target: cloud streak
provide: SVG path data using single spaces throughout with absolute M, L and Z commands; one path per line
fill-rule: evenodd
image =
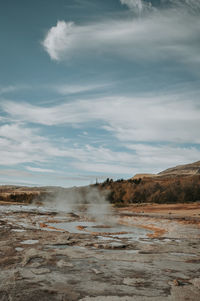
M 103 85 L 103 83 L 101 84 L 78 84 L 80 85 L 74 84 L 62 84 L 55 86 L 54 90 L 60 94 L 62 95 L 75 94 L 83 93 L 88 92 L 92 92 L 100 90 L 103 88 L 106 88 L 111 85 L 109 85 L 105 83 Z
M 176 7 L 154 11 L 146 15 L 140 19 L 135 18 L 115 20 L 108 20 L 90 24 L 78 25 L 72 22 L 58 21 L 56 25 L 50 28 L 42 44 L 44 48 L 53 60 L 61 61 L 66 59 L 87 56 L 91 57 L 105 55 L 114 55 L 138 62 L 138 60 L 149 62 L 163 60 L 172 60 L 183 63 L 200 63 L 200 59 L 199 48 L 200 44 L 198 39 L 199 35 L 200 22 L 199 15 L 191 14 L 186 4 L 181 8 L 177 5 Z M 144 5 L 142 1 L 124 1 L 122 2 L 130 7 L 137 6 L 140 11 Z
M 60 175 L 60 179 L 65 180 L 71 179 L 75 176 L 65 177 L 64 171 L 73 169 L 76 170 L 76 174 L 81 171 L 90 173 L 88 179 L 94 174 L 100 174 L 107 175 L 111 177 L 115 175 L 127 175 L 131 176 L 136 173 L 141 172 L 158 172 L 166 168 L 175 164 L 179 164 L 188 163 L 199 159 L 200 155 L 200 149 L 196 146 L 187 146 L 164 144 L 159 144 L 153 145 L 145 143 L 131 143 L 127 142 L 123 144 L 123 151 L 114 151 L 107 147 L 98 146 L 96 147 L 88 144 L 80 146 L 72 146 L 71 143 L 62 145 L 62 142 L 59 143 L 59 148 L 55 145 L 59 142 L 38 136 L 32 129 L 28 128 L 24 129 L 22 125 L 13 124 L 2 130 L 0 126 L 0 141 L 1 145 L 0 154 L 0 166 L 16 166 L 20 164 L 34 164 L 34 166 L 27 166 L 25 167 L 31 174 L 24 171 L 19 172 L 15 170 L 1 171 L 1 175 L 10 176 L 29 176 L 33 178 L 35 173 L 42 174 L 48 173 L 51 181 Z M 63 161 L 62 165 L 64 169 L 62 172 L 57 170 L 55 175 L 54 170 L 49 168 L 41 167 L 41 164 L 49 164 L 52 160 L 60 157 Z M 15 137 L 8 134 L 13 131 L 16 133 L 18 131 L 22 134 Z M 65 159 L 70 159 L 68 163 Z M 80 178 L 76 176 L 77 181 Z M 25 135 L 29 132 L 29 136 Z
M 97 126 L 115 136 L 119 141 L 153 142 L 194 143 L 200 143 L 200 138 L 198 129 L 200 128 L 200 111 L 198 101 L 198 93 L 186 93 L 180 94 L 171 93 L 164 95 L 149 95 L 138 97 L 121 97 L 117 96 L 75 101 L 69 102 L 59 105 L 48 107 L 36 106 L 24 103 L 9 102 L 7 101 L 1 104 L 1 108 L 14 120 L 22 122 L 30 122 L 46 126 L 65 125 L 69 127 L 83 127 L 88 126 L 93 128 Z M 19 133 L 14 130 L 7 134 L 16 137 Z M 5 127 L 0 129 L 0 134 L 7 129 Z M 30 133 L 24 133 L 28 136 Z
M 122 5 L 126 5 L 129 9 L 134 11 L 135 12 L 140 15 L 143 11 L 147 10 L 147 11 L 151 9 L 152 7 L 152 6 L 151 2 L 146 2 L 142 0 L 120 0 L 120 1 Z
M 199 159 L 200 155 L 200 150 L 198 146 L 184 145 L 173 143 L 160 143 L 153 144 L 149 141 L 137 142 L 136 136 L 132 136 L 135 140 L 130 141 L 130 135 L 126 138 L 125 133 L 121 133 L 122 137 L 118 137 L 124 150 L 112 150 L 112 144 L 106 147 L 100 146 L 93 146 L 89 144 L 74 145 L 66 140 L 63 143 L 62 139 L 51 139 L 46 137 L 42 137 L 39 130 L 31 128 L 27 125 L 17 123 L 15 124 L 9 124 L 0 126 L 0 166 L 16 166 L 22 164 L 34 164 L 34 166 L 27 165 L 25 168 L 33 174 L 29 174 L 25 171 L 20 175 L 26 177 L 27 175 L 33 177 L 35 173 L 42 174 L 48 173 L 51 181 L 67 170 L 75 170 L 76 174 L 81 171 L 89 173 L 88 178 L 95 174 L 95 178 L 102 174 L 111 177 L 115 175 L 127 175 L 131 176 L 139 172 L 158 172 L 170 166 L 177 164 L 188 163 Z M 62 158 L 62 163 L 63 171 L 59 171 L 55 168 L 57 175 L 54 175 L 54 170 L 49 168 L 43 167 L 50 163 L 56 158 Z M 13 176 L 17 176 L 17 171 L 9 170 L 8 172 L 2 171 L 1 175 Z M 115 124 L 113 119 L 113 126 L 122 122 L 119 115 L 116 115 Z M 134 132 L 134 127 L 137 123 L 141 125 L 138 120 L 133 120 L 132 131 Z M 185 128 L 183 128 L 180 135 L 184 135 Z M 124 115 L 123 123 L 127 125 Z M 65 175 L 59 177 L 64 181 Z M 198 136 L 198 126 L 195 134 Z M 150 126 L 149 119 L 146 125 Z M 115 115 L 116 113 L 117 104 L 114 111 Z M 115 134 L 118 135 L 117 128 Z
M 7 86 L 0 86 L 0 95 L 9 94 L 11 93 L 20 91 L 32 89 L 31 88 L 29 85 L 9 85 Z
M 43 173 L 53 173 L 54 171 L 55 170 L 49 169 L 48 169 L 36 167 L 27 166 L 26 169 L 32 172 Z
M 80 147 L 72 147 L 71 144 L 66 142 L 63 144 L 61 139 L 58 148 L 58 141 L 52 141 L 39 135 L 39 132 L 21 124 L 9 124 L 0 126 L 0 142 L 1 146 L 0 153 L 0 165 L 5 166 L 11 166 L 28 163 L 38 164 L 51 162 L 52 158 L 62 158 L 63 160 L 69 158 L 71 163 L 66 163 L 66 168 L 70 166 L 76 167 L 79 170 L 85 170 L 84 165 L 88 165 L 88 171 L 92 171 L 91 167 L 92 165 L 98 167 L 97 171 L 110 171 L 110 164 L 114 166 L 118 162 L 118 169 L 114 168 L 112 172 L 115 174 L 121 167 L 121 172 L 124 173 L 128 170 L 127 164 L 133 161 L 133 156 L 124 152 L 116 152 L 104 147 L 94 147 L 86 144 Z M 53 173 L 53 169 L 28 166 L 26 168 L 28 171 L 42 173 Z

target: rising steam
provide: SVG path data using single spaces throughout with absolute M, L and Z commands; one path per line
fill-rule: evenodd
M 63 212 L 68 213 L 72 212 L 82 217 L 86 217 L 90 219 L 93 219 L 100 222 L 113 223 L 115 220 L 112 213 L 112 208 L 110 204 L 106 200 L 107 196 L 106 192 L 100 192 L 97 188 L 93 187 L 81 187 L 77 188 L 72 188 L 66 189 L 62 188 L 54 189 L 52 193 L 44 200 L 43 205 L 54 210 Z

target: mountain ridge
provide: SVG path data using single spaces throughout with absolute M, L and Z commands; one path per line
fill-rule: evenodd
M 169 168 L 157 174 L 158 176 L 162 176 L 177 175 L 200 175 L 200 161 L 195 161 L 197 162 L 186 164 L 178 165 L 174 167 Z
M 146 173 L 139 173 L 133 176 L 131 179 L 138 179 L 149 178 L 166 177 L 181 176 L 185 176 L 200 175 L 200 161 L 198 161 L 191 163 L 187 164 L 183 164 L 168 168 L 156 174 Z

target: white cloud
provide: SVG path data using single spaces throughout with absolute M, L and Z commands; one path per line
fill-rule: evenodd
M 81 127 L 85 125 L 95 127 L 98 121 L 98 126 L 109 132 L 121 141 L 161 142 L 190 143 L 200 143 L 200 137 L 199 133 L 200 123 L 200 111 L 198 99 L 198 94 L 185 92 L 181 94 L 151 95 L 146 95 L 143 97 L 121 97 L 117 96 L 93 99 L 89 100 L 79 100 L 45 108 L 47 107 L 29 105 L 24 103 L 6 102 L 2 103 L 1 108 L 13 119 L 23 122 L 32 122 L 38 124 L 51 126 L 56 125 L 66 125 L 70 127 L 78 126 Z M 13 129 L 8 135 L 18 136 L 18 132 Z M 6 128 L 1 128 L 0 133 L 4 132 Z M 29 133 L 25 131 L 27 137 Z
M 9 93 L 15 92 L 23 90 L 30 89 L 30 86 L 26 85 L 10 85 L 6 86 L 0 86 L 0 95 L 8 94 Z
M 91 171 L 90 164 L 96 164 L 99 166 L 106 166 L 111 163 L 116 165 L 118 163 L 118 170 L 122 164 L 128 171 L 127 164 L 133 161 L 133 156 L 124 152 L 114 152 L 107 148 L 101 147 L 93 147 L 88 145 L 72 147 L 70 143 L 62 144 L 62 138 L 59 145 L 58 141 L 52 141 L 39 135 L 37 131 L 18 124 L 8 124 L 6 125 L 0 126 L 0 142 L 1 146 L 0 151 L 0 165 L 5 166 L 11 166 L 24 163 L 34 163 L 34 164 L 51 162 L 52 158 L 56 158 L 60 157 L 64 159 L 69 158 L 71 159 L 70 164 L 75 166 L 76 164 L 80 163 L 80 169 L 81 171 L 84 164 L 88 164 L 88 171 Z M 25 168 L 32 172 L 49 173 L 53 173 L 54 170 L 45 168 L 28 166 Z M 115 173 L 116 168 L 112 171 Z M 67 169 L 67 162 L 62 164 L 66 164 Z M 26 175 L 25 171 L 23 175 Z
M 100 146 L 96 147 L 89 145 L 78 145 L 73 147 L 71 143 L 59 144 L 58 140 L 54 141 L 47 138 L 42 137 L 34 130 L 19 124 L 13 124 L 0 127 L 0 165 L 5 166 L 12 166 L 27 163 L 32 163 L 36 166 L 26 166 L 26 169 L 31 172 L 44 173 L 49 173 L 49 176 L 53 175 L 54 171 L 53 169 L 41 167 L 41 163 L 45 163 L 46 167 L 48 163 L 52 163 L 52 159 L 62 158 L 63 162 L 63 167 L 67 170 L 71 170 L 71 166 L 76 169 L 76 173 L 81 170 L 96 174 L 99 173 L 110 176 L 113 175 L 127 175 L 131 176 L 140 172 L 158 172 L 168 167 L 199 160 L 200 154 L 200 150 L 198 147 L 164 144 L 159 145 L 157 144 L 153 146 L 148 143 L 129 143 L 125 142 L 121 145 L 126 148 L 122 151 L 114 151 L 107 147 Z M 2 170 L 0 174 L 10 177 L 34 177 L 34 174 L 30 174 L 25 171 L 20 172 L 13 170 Z M 63 173 L 57 170 L 56 173 Z
M 69 22 L 67 23 L 63 21 L 58 21 L 56 26 L 54 26 L 49 30 L 47 35 L 43 43 L 43 45 L 47 52 L 48 52 L 52 59 L 59 60 L 60 56 L 60 52 L 61 53 L 72 44 L 74 40 L 73 33 L 74 24 L 73 22 Z
M 27 166 L 26 169 L 33 172 L 44 173 L 53 173 L 54 171 L 55 170 L 49 169 L 48 169 L 36 167 Z
M 157 173 L 165 169 L 176 165 L 190 163 L 199 160 L 200 156 L 200 149 L 195 147 L 190 146 L 184 147 L 186 146 L 168 145 L 154 145 L 154 146 L 146 144 L 127 144 L 127 148 L 134 151 L 135 156 L 137 159 L 135 167 L 139 170 L 143 169 L 143 172 L 146 167 L 146 172 L 153 172 Z
M 18 177 L 23 177 L 28 178 L 26 177 L 31 177 L 31 174 L 28 172 L 22 170 L 12 169 L 0 169 L 0 176 Z
M 72 84 L 74 85 L 68 84 L 63 84 L 61 85 L 57 85 L 55 88 L 56 91 L 60 94 L 64 95 L 71 94 L 75 94 L 79 93 L 88 92 L 100 89 L 107 87 L 108 87 L 108 84 L 86 84 L 78 85 Z
M 80 170 L 91 172 L 95 172 L 104 173 L 109 175 L 116 174 L 121 175 L 125 174 L 131 176 L 137 173 L 157 173 L 165 169 L 176 165 L 190 163 L 199 160 L 200 156 L 200 149 L 191 146 L 187 147 L 176 146 L 168 145 L 156 145 L 154 146 L 146 144 L 130 144 L 126 145 L 127 149 L 131 150 L 132 152 L 126 154 L 126 158 L 123 158 L 123 153 L 113 153 L 113 155 L 117 157 L 114 159 L 107 157 L 101 163 L 99 159 L 100 158 L 98 153 L 94 159 L 91 152 L 91 160 L 89 160 L 89 152 L 88 155 L 88 160 L 85 162 L 73 162 L 72 166 Z
M 0 135 L 1 139 L 3 137 L 7 139 L 15 141 L 23 141 L 28 140 L 31 136 L 35 141 L 35 137 L 39 138 L 35 135 L 37 131 L 36 130 L 34 131 L 19 124 L 6 124 L 0 127 Z
M 83 171 L 91 172 L 109 174 L 107 175 L 119 174 L 123 175 L 124 174 L 130 174 L 130 175 L 134 174 L 134 166 L 129 166 L 121 165 L 119 161 L 117 165 L 116 164 L 112 164 L 106 163 L 108 164 L 101 163 L 91 162 L 93 163 L 87 162 L 75 162 L 71 165 L 76 168 Z
M 191 12 L 197 14 L 195 13 L 199 13 L 200 7 L 200 0 L 163 0 L 164 4 L 166 1 L 166 3 L 170 3 L 172 6 L 173 7 L 178 7 L 185 10 L 186 9 Z
M 82 155 L 76 152 L 76 150 L 64 148 L 62 144 L 62 139 L 59 147 L 55 146 L 56 144 L 55 140 L 55 145 L 46 137 L 41 136 L 38 129 L 29 128 L 27 125 L 15 123 L 0 126 L 0 146 L 1 144 L 0 153 L 0 165 L 7 165 L 9 166 L 24 163 L 35 163 L 48 162 L 53 158 L 60 157 L 64 157 L 77 158 L 78 155 Z
M 36 131 L 33 130 L 18 124 L 7 124 L 0 127 L 0 142 L 1 146 L 0 153 L 0 165 L 12 165 L 21 163 L 32 162 L 36 162 L 45 161 L 44 151 L 43 148 L 46 144 L 45 139 L 36 134 Z
M 152 7 L 151 2 L 146 2 L 142 0 L 120 0 L 121 4 L 124 5 L 125 5 L 130 9 L 134 11 L 139 14 L 141 14 L 143 10 L 150 9 Z
M 0 93 L 1 95 L 4 94 L 16 91 L 17 90 L 15 86 L 13 86 L 9 85 L 11 86 L 0 87 Z
M 106 21 L 83 25 L 77 25 L 71 22 L 59 21 L 48 32 L 43 42 L 44 47 L 52 59 L 59 60 L 67 59 L 71 57 L 80 57 L 86 55 L 92 56 L 93 54 L 100 55 L 105 53 L 125 57 L 123 58 L 134 60 L 156 61 L 168 59 L 174 60 L 183 63 L 200 63 L 199 42 L 199 34 L 200 20 L 199 15 L 190 14 L 184 5 L 184 9 L 167 9 L 153 12 L 144 16 L 140 19 L 125 19 Z

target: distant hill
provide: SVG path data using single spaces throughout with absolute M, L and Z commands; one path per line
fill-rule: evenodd
M 170 177 L 181 176 L 185 176 L 200 175 L 200 161 L 199 161 L 192 163 L 188 164 L 180 165 L 173 167 L 167 169 L 157 174 L 143 173 L 134 175 L 131 179 L 140 179 L 147 178 L 166 177 Z
M 191 164 L 182 165 L 170 168 L 155 175 L 153 174 L 138 174 L 128 180 L 120 179 L 116 181 L 112 179 L 108 179 L 102 183 L 97 183 L 93 185 L 82 187 L 63 188 L 61 187 L 24 187 L 4 185 L 5 186 L 0 186 L 0 203 L 5 202 L 12 202 L 31 203 L 36 202 L 38 203 L 45 202 L 46 198 L 54 200 L 58 197 L 67 199 L 69 195 L 80 196 L 84 201 L 87 196 L 87 192 L 90 187 L 95 187 L 106 196 L 108 201 L 118 206 L 123 206 L 132 203 L 178 203 L 200 201 L 200 160 Z
M 192 164 L 179 165 L 178 166 L 167 169 L 159 173 L 158 172 L 158 176 L 185 176 L 200 175 L 200 161 L 196 161 L 198 162 L 190 163 Z
M 155 174 L 146 173 L 142 173 L 140 174 L 136 174 L 134 177 L 130 178 L 134 180 L 137 179 L 141 179 L 146 177 L 147 178 L 152 178 L 158 176 Z
M 161 172 L 157 174 L 149 174 L 145 173 L 141 174 L 137 174 L 130 179 L 126 180 L 120 179 L 122 180 L 113 181 L 112 179 L 108 179 L 104 182 L 98 185 L 99 189 L 109 191 L 108 198 L 110 202 L 120 206 L 127 204 L 134 203 L 178 203 L 187 202 L 200 201 L 200 161 L 190 164 L 182 165 L 170 168 Z

